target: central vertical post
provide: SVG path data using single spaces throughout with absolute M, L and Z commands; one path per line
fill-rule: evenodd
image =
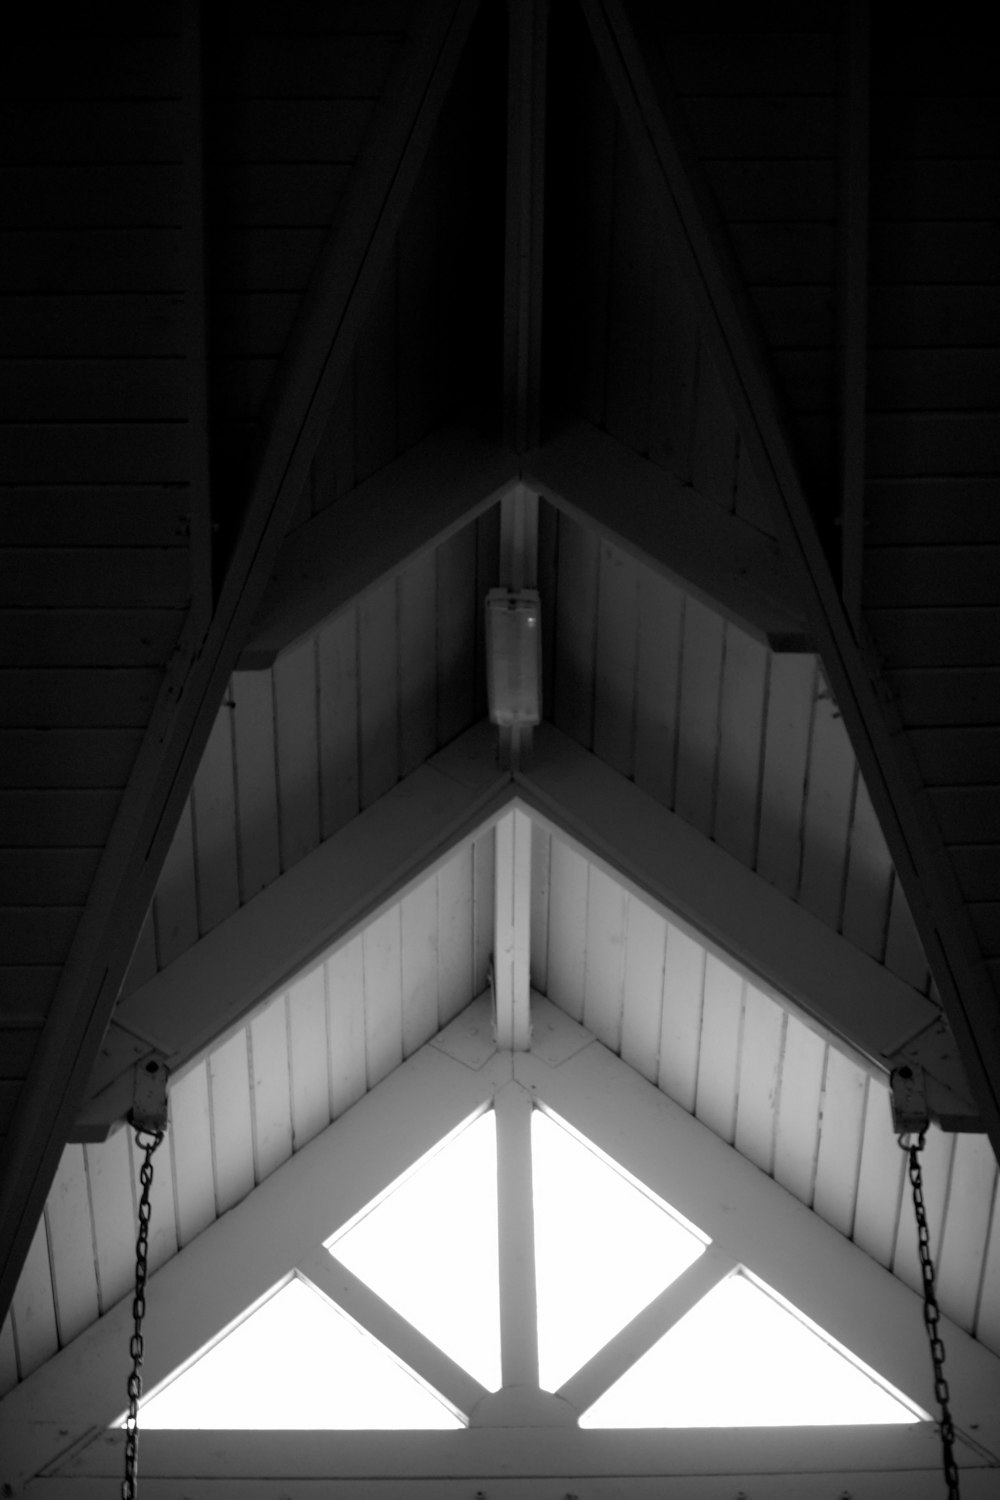
M 532 830 L 530 816 L 515 808 L 498 821 L 495 832 L 494 991 L 496 1043 L 501 1050 L 528 1051 L 531 1044 L 530 1007 L 531 839 Z

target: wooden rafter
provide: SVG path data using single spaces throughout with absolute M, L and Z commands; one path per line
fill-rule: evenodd
M 118 1003 L 112 1025 L 143 1044 L 143 1056 L 156 1056 L 174 1071 L 237 1024 L 303 969 L 350 938 L 384 908 L 433 871 L 457 848 L 494 822 L 509 794 L 509 778 L 498 773 L 482 752 L 490 737 L 476 728 L 397 785 L 171 964 Z M 131 1103 L 132 1057 L 123 1060 L 121 1071 L 81 1108 L 72 1133 L 74 1139 L 103 1139 Z
M 10 1126 L 0 1193 L 0 1317 L 6 1312 L 62 1149 L 70 1130 L 173 833 L 224 690 L 261 597 L 373 293 L 386 261 L 477 10 L 476 0 L 431 0 L 417 15 L 413 41 L 380 104 L 266 403 L 241 529 L 208 624 L 193 614 L 167 675 L 125 793 Z
M 242 669 L 265 668 L 281 652 L 364 593 L 446 539 L 508 493 L 516 478 L 516 458 L 508 450 L 464 429 L 446 429 L 433 434 L 293 532 L 285 541 L 239 658 Z
M 829 564 L 793 450 L 756 321 L 686 144 L 679 124 L 666 71 L 656 40 L 637 34 L 623 0 L 582 0 L 584 12 L 614 95 L 668 233 L 677 270 L 700 312 L 706 338 L 728 394 L 758 481 L 770 505 L 786 563 L 795 580 L 819 652 L 843 716 L 936 981 L 994 1152 L 1000 1155 L 1000 1018 L 996 998 L 916 766 L 893 721 L 878 669 L 854 633 Z
M 840 476 L 841 591 L 844 608 L 857 636 L 861 626 L 864 521 L 865 433 L 867 376 L 867 330 L 870 26 L 868 0 L 854 0 L 849 4 L 843 109 L 843 140 L 841 164 L 843 210 L 841 226 L 841 305 L 839 335 L 840 371 Z
M 803 610 L 781 559 L 777 543 L 738 516 L 711 505 L 693 489 L 589 423 L 578 422 L 555 433 L 523 459 L 524 482 L 556 507 L 605 536 L 778 650 L 809 650 Z
M 957 1128 L 983 1128 L 961 1072 L 933 1032 L 942 1015 L 934 1004 L 638 788 L 550 725 L 543 727 L 531 763 L 516 774 L 518 792 L 535 817 L 547 822 L 558 835 L 576 842 L 587 858 L 596 858 L 673 920 L 687 921 L 698 935 L 828 1032 L 839 1046 L 847 1045 L 884 1072 L 896 1058 L 921 1062 L 933 1079 L 935 1115 Z

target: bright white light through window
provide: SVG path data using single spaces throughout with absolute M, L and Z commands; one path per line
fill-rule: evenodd
M 142 1428 L 336 1429 L 391 1428 L 454 1429 L 463 1425 L 443 1403 L 399 1364 L 379 1343 L 358 1329 L 302 1280 L 292 1279 L 178 1377 L 142 1404 L 140 1418 Z
M 912 1423 L 924 1415 L 743 1275 L 735 1274 L 711 1291 L 580 1418 L 583 1427 L 708 1427 Z
M 495 1114 L 490 1110 L 448 1143 L 343 1235 L 327 1245 L 330 1252 L 490 1391 L 501 1385 L 497 1211 L 497 1168 Z
M 637 1313 L 701 1255 L 706 1245 L 659 1203 L 548 1115 L 536 1109 L 532 1117 L 532 1159 L 540 1385 L 554 1392 Z

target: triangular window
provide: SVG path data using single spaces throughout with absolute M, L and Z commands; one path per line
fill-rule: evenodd
M 143 1403 L 141 1421 L 143 1428 L 300 1429 L 426 1428 L 453 1429 L 462 1425 L 448 1408 L 379 1344 L 301 1280 L 294 1277 L 184 1371 Z
M 482 1111 L 448 1136 L 337 1231 L 312 1265 L 275 1293 L 144 1405 L 143 1425 L 165 1427 L 438 1427 L 508 1425 L 503 1402 L 516 1389 L 520 1426 L 557 1421 L 589 1427 L 716 1427 L 910 1423 L 924 1414 L 721 1249 L 679 1213 L 514 1082 L 500 1091 L 506 1107 Z M 369 1310 L 342 1314 L 335 1305 L 344 1274 L 365 1285 Z M 437 1350 L 460 1375 L 450 1394 L 437 1393 Z M 534 1240 L 512 1230 L 505 1211 L 533 1215 Z M 497 1169 L 504 1158 L 508 1200 L 521 1208 L 504 1210 Z M 522 1190 L 510 1193 L 511 1163 Z

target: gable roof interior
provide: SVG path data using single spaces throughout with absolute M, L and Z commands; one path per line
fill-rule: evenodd
M 543 216 L 538 118 L 512 106 L 510 148 L 503 6 L 237 7 L 204 19 L 167 4 L 65 37 L 65 51 L 29 34 L 8 61 L 5 406 L 5 539 L 11 563 L 4 614 L 6 804 L 3 1104 L 5 1293 L 44 1309 L 29 1353 L 5 1325 L 5 1382 L 14 1381 L 123 1293 L 127 1206 L 71 1138 L 83 1101 L 127 1072 L 151 1039 L 108 1021 L 120 985 L 123 1004 L 484 716 L 482 593 L 500 578 L 503 485 L 540 476 L 537 572 L 544 614 L 545 716 L 554 727 L 943 1010 L 936 1054 L 960 1051 L 981 1127 L 995 1124 L 995 860 L 992 474 L 995 468 L 995 231 L 981 216 L 997 172 L 984 60 L 958 32 L 864 38 L 840 9 L 772 10 L 750 29 L 656 15 L 690 167 L 689 244 L 700 227 L 738 278 L 697 294 L 630 113 L 592 39 L 652 19 L 612 5 L 551 6 L 547 69 L 530 75 L 547 104 Z M 632 893 L 537 825 L 533 855 L 533 983 L 889 1267 L 914 1277 L 879 1081 L 757 990 L 670 993 L 693 1011 L 672 1042 L 628 1039 Z M 948 1313 L 996 1349 L 997 1235 L 991 1233 L 996 1168 L 982 1137 L 931 1133 Z M 476 905 L 493 861 L 487 833 L 402 897 L 437 964 L 437 1025 L 482 989 L 492 918 Z M 425 150 L 405 205 L 385 195 L 391 231 L 367 258 L 349 244 L 401 115 L 425 128 L 399 77 L 429 77 Z M 409 492 L 370 487 L 436 437 L 450 454 L 459 428 L 487 453 L 454 461 L 450 511 L 424 479 L 413 540 L 395 554 L 386 537 L 406 534 Z M 268 1170 L 243 1106 L 224 1137 L 240 1160 L 163 1238 L 165 1256 Z M 635 475 L 635 506 L 592 497 L 582 471 Z M 748 366 L 726 320 L 746 304 L 767 357 Z M 71 1238 L 88 1222 L 105 1249 L 80 1273 Z M 660 483 L 672 518 L 650 528 L 640 496 Z M 442 980 L 442 953 L 456 962 L 456 923 L 468 923 L 460 980 Z M 358 296 L 325 286 L 330 266 L 358 270 Z M 773 476 L 789 456 L 812 509 L 795 512 L 796 484 Z M 529 5 L 512 9 L 527 57 L 537 18 Z M 177 1079 L 176 1096 L 208 1085 L 204 1061 Z M 281 1119 L 313 1110 L 297 1081 Z M 222 1047 L 237 1055 L 274 1006 Z M 417 965 L 407 1002 L 436 985 Z M 118 1134 L 103 1149 L 123 1167 L 129 1148 Z

